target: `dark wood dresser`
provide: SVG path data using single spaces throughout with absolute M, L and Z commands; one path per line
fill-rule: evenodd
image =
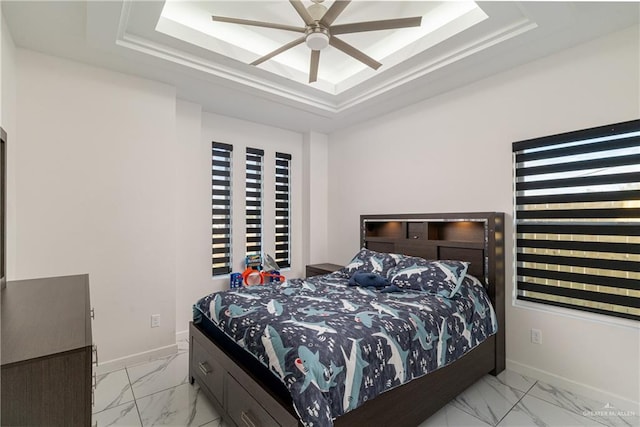
M 92 311 L 90 305 L 88 275 L 71 276 L 15 281 L 10 281 L 2 291 L 1 314 L 1 402 L 0 425 L 5 426 L 90 426 L 93 395 L 92 372 L 94 347 L 92 343 L 91 322 Z
M 320 275 L 324 275 L 338 270 L 344 267 L 343 265 L 334 264 L 330 263 L 324 263 L 320 264 L 314 264 L 306 266 L 306 277 L 310 277 Z

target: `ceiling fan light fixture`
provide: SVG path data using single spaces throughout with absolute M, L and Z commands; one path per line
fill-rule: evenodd
M 308 48 L 312 50 L 321 50 L 325 48 L 329 45 L 329 35 L 324 32 L 311 32 L 306 37 L 305 42 Z

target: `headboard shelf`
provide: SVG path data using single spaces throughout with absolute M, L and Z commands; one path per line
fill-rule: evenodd
M 503 230 L 504 214 L 495 212 L 481 213 L 410 214 L 374 215 L 361 215 L 361 246 L 380 252 L 397 253 L 431 259 L 456 259 L 470 262 L 469 273 L 479 278 L 489 287 L 494 275 L 495 249 L 503 245 Z
M 381 237 L 366 237 L 364 240 L 364 246 L 368 247 L 367 244 L 369 242 L 373 243 L 380 242 L 391 242 L 395 244 L 412 244 L 409 242 L 416 242 L 417 239 L 420 245 L 447 246 L 452 247 L 466 247 L 464 248 L 472 247 L 480 249 L 484 249 L 485 242 L 468 241 L 462 240 L 436 240 L 418 239 L 398 238 L 400 239 Z

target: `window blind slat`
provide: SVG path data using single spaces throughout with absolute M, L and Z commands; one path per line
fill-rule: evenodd
M 251 157 L 260 159 L 257 161 L 261 161 L 261 159 L 264 155 L 264 150 L 260 149 L 252 148 L 248 147 L 246 148 L 247 158 Z
M 231 187 L 230 186 L 231 182 L 230 180 L 212 179 L 212 187 L 215 186 Z
M 230 196 L 230 189 L 223 189 L 225 190 L 219 189 L 213 189 L 212 191 L 212 195 L 215 196 Z
M 541 224 L 516 224 L 516 232 L 519 234 L 526 233 L 549 234 L 567 234 L 590 235 L 632 236 L 640 236 L 640 224 L 588 224 L 574 223 L 552 224 Z
M 618 305 L 627 307 L 640 308 L 640 299 L 626 296 L 607 293 L 595 292 L 578 289 L 566 288 L 561 287 L 540 285 L 523 282 L 518 281 L 518 288 L 525 291 L 531 291 L 550 295 L 554 295 L 580 299 Z
M 523 276 L 562 281 L 601 286 L 605 286 L 633 290 L 640 290 L 640 282 L 636 280 L 617 277 L 605 276 L 601 276 L 590 274 L 584 274 L 550 270 L 545 270 L 521 267 L 517 267 L 516 271 L 518 276 Z
M 606 175 L 578 177 L 574 178 L 556 179 L 543 180 L 539 181 L 521 182 L 516 182 L 516 190 L 518 191 L 540 189 L 550 189 L 594 185 L 617 184 L 633 183 L 640 182 L 640 173 L 634 172 L 626 173 Z
M 228 168 L 231 166 L 230 162 L 227 160 L 220 160 L 215 157 L 214 156 L 214 160 L 212 162 L 212 166 L 214 166 Z
M 621 243 L 609 242 L 600 242 L 556 240 L 534 239 L 517 239 L 516 243 L 518 248 L 533 248 L 554 249 L 576 251 L 586 251 L 612 253 L 640 254 L 640 244 Z
M 556 265 L 580 267 L 613 270 L 640 272 L 640 262 L 594 258 L 569 257 L 539 254 L 517 253 L 517 260 L 520 262 L 525 262 Z
M 212 169 L 214 176 L 219 179 L 224 178 L 226 178 L 227 179 L 225 180 L 230 182 L 230 176 L 231 178 L 230 171 L 228 170 Z
M 276 152 L 275 156 L 276 156 L 277 159 L 281 159 L 288 160 L 290 161 L 292 158 L 291 154 L 286 153 Z
M 516 196 L 516 205 L 521 206 L 529 204 L 542 204 L 565 203 L 590 202 L 609 201 L 633 201 L 640 200 L 640 190 L 622 191 L 592 192 L 588 192 L 569 194 L 556 194 L 532 196 Z
M 603 168 L 634 165 L 640 163 L 640 154 L 635 155 L 623 155 L 615 157 L 608 157 L 596 159 L 570 162 L 565 162 L 543 166 L 518 168 L 516 172 L 516 176 L 531 176 L 552 173 L 587 170 L 594 169 L 599 169 Z
M 214 141 L 213 143 L 212 141 L 212 146 L 214 150 L 218 149 L 223 151 L 230 154 L 233 150 L 233 146 L 230 144 L 223 143 Z
M 571 209 L 557 210 L 553 209 L 543 210 L 522 210 L 517 213 L 519 219 L 568 219 L 591 218 L 604 218 L 611 219 L 615 218 L 619 219 L 640 217 L 640 208 L 615 208 L 611 209 L 603 208 L 597 209 Z

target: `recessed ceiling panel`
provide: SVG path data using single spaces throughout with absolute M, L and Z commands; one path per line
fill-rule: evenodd
M 440 2 L 354 1 L 349 4 L 336 20 L 333 25 L 401 18 L 422 17 L 421 27 L 343 34 L 338 37 L 384 65 L 376 71 L 330 45 L 320 52 L 318 81 L 310 84 L 316 88 L 335 95 L 390 69 L 401 62 L 421 53 L 443 39 L 443 34 L 451 37 L 484 20 L 488 16 L 473 2 Z M 304 27 L 305 23 L 288 1 L 261 1 L 255 2 L 235 1 L 190 2 L 167 0 L 156 27 L 157 31 L 188 43 L 228 57 L 247 65 L 259 58 L 305 35 L 297 32 L 222 22 L 214 22 L 211 17 L 218 16 L 287 25 L 297 27 Z M 311 54 L 311 50 L 303 43 L 278 54 L 257 67 L 300 83 L 307 84 Z M 326 1 L 321 3 L 330 9 L 332 2 Z M 312 8 L 313 2 L 305 1 L 304 6 Z

